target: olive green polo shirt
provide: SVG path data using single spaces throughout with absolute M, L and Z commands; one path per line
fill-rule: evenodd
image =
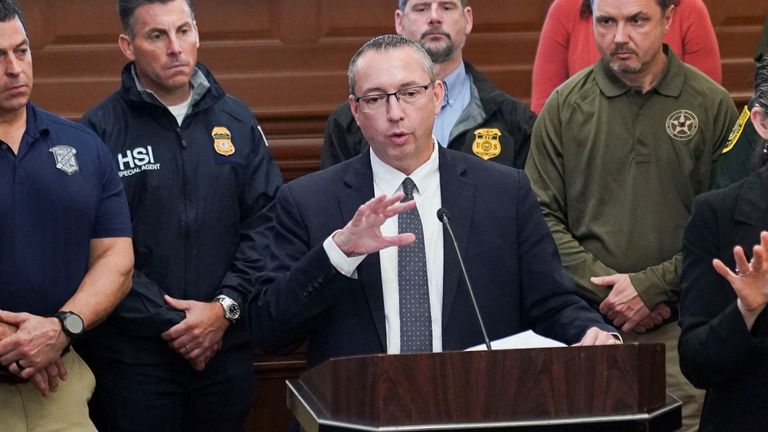
M 682 237 L 694 197 L 710 188 L 714 173 L 713 167 L 738 116 L 737 111 L 727 91 L 696 70 L 685 65 L 665 46 L 668 61 L 664 74 L 655 87 L 644 94 L 621 81 L 603 60 L 577 74 L 552 93 L 534 127 L 526 170 L 559 249 L 564 265 L 583 294 L 598 302 L 604 299 L 610 290 L 591 284 L 589 277 L 627 273 L 645 304 L 651 308 L 662 302 L 676 302 L 678 298 Z

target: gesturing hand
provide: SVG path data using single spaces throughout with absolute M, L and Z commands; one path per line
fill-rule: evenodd
M 713 259 L 713 268 L 728 281 L 733 288 L 738 298 L 738 306 L 750 330 L 758 315 L 762 312 L 768 302 L 768 265 L 766 261 L 766 251 L 768 251 L 768 232 L 764 231 L 760 235 L 760 244 L 753 247 L 753 256 L 751 261 L 747 261 L 743 249 L 739 246 L 734 247 L 733 254 L 736 265 L 736 272 L 731 271 L 720 259 Z
M 412 209 L 416 204 L 415 200 L 400 203 L 405 194 L 399 192 L 388 198 L 384 195 L 377 196 L 364 204 L 358 209 L 353 217 L 345 227 L 333 235 L 333 240 L 342 252 L 349 256 L 358 256 L 377 252 L 388 247 L 408 245 L 416 239 L 413 233 L 404 233 L 393 236 L 383 236 L 380 227 L 386 220 L 395 215 Z

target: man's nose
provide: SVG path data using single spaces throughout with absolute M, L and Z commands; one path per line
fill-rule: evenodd
M 628 43 L 628 29 L 625 23 L 619 22 L 616 27 L 616 31 L 614 35 L 614 42 L 618 44 L 619 43 Z

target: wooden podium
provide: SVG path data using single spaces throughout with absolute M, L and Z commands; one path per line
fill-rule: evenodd
M 681 403 L 665 393 L 665 349 L 663 344 L 629 344 L 604 346 L 366 356 L 332 359 L 302 374 L 299 379 L 288 381 L 287 404 L 304 431 L 438 431 L 461 430 L 568 431 L 671 431 L 680 427 Z

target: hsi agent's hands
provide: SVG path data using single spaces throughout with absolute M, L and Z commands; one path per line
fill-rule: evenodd
M 757 316 L 763 311 L 768 301 L 768 266 L 766 254 L 768 250 L 768 232 L 764 231 L 760 235 L 760 244 L 753 247 L 753 256 L 751 261 L 747 261 L 743 249 L 739 246 L 734 247 L 733 254 L 736 265 L 736 272 L 731 271 L 720 259 L 713 259 L 713 268 L 731 284 L 738 298 L 738 306 L 744 318 L 748 328 L 751 329 Z
M 585 334 L 581 340 L 572 346 L 581 346 L 604 345 L 620 344 L 623 343 L 612 334 L 604 331 L 596 327 L 590 327 Z
M 599 311 L 611 321 L 615 327 L 620 329 L 625 332 L 635 331 L 635 327 L 642 321 L 649 316 L 651 312 L 640 297 L 627 274 L 617 274 L 606 276 L 589 278 L 595 285 L 612 287 L 609 294 L 599 307 Z M 645 327 L 643 331 L 648 330 Z
M 377 196 L 364 204 L 358 209 L 350 222 L 342 229 L 333 235 L 333 240 L 343 253 L 349 256 L 359 256 L 377 252 L 388 247 L 408 245 L 416 239 L 413 233 L 405 233 L 394 236 L 383 236 L 380 227 L 386 220 L 395 215 L 409 210 L 416 206 L 415 199 L 404 203 L 400 203 L 405 194 L 399 192 L 388 198 L 384 195 Z
M 219 302 L 202 302 L 190 300 L 179 300 L 165 294 L 164 298 L 167 304 L 186 313 L 185 319 L 162 334 L 162 338 L 168 343 L 169 347 L 184 357 L 197 370 L 203 370 L 208 361 L 221 349 L 223 336 L 230 323 L 224 316 L 224 312 Z

